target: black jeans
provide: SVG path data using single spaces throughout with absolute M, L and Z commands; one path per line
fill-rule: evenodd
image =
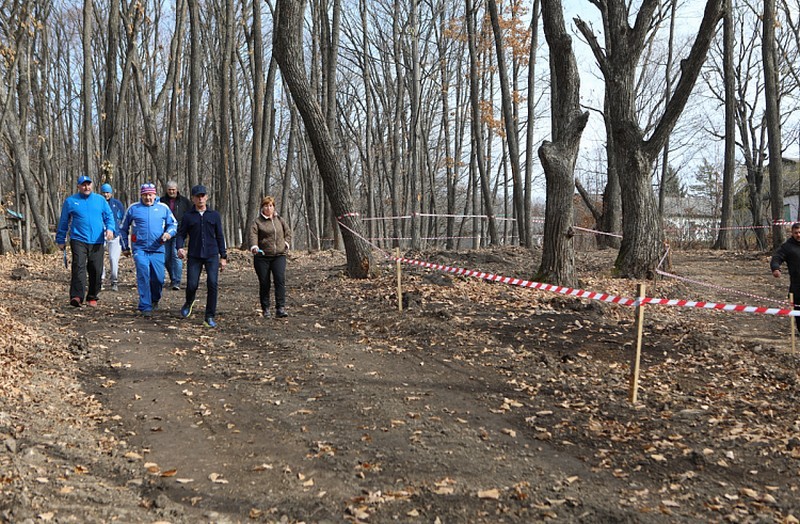
M 101 288 L 105 249 L 103 243 L 97 244 L 88 244 L 71 239 L 70 246 L 72 253 L 72 261 L 70 291 L 70 298 L 78 298 L 82 300 L 97 300 Z M 88 292 L 87 289 L 87 273 L 88 275 Z
M 276 310 L 285 307 L 286 290 L 285 289 L 285 280 L 286 256 L 274 256 L 254 255 L 254 268 L 258 277 L 259 283 L 259 297 L 262 310 L 268 310 L 269 308 L 271 283 L 270 274 L 275 287 L 275 302 Z

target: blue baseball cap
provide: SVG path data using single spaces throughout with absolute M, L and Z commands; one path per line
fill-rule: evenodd
M 206 186 L 202 185 L 197 185 L 191 188 L 191 196 L 194 196 L 202 194 L 207 194 Z
M 106 183 L 101 186 L 100 191 L 102 193 L 113 193 L 113 190 L 111 185 L 107 183 Z
M 77 181 L 77 185 L 81 185 L 85 183 L 91 183 L 92 179 L 88 176 L 84 175 L 82 175 L 78 177 Z

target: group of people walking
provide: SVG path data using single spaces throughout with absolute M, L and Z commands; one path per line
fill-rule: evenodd
M 125 208 L 121 201 L 113 197 L 113 187 L 107 183 L 102 184 L 99 195 L 93 191 L 93 180 L 85 174 L 77 178 L 77 192 L 65 199 L 56 233 L 56 245 L 66 253 L 68 235 L 72 262 L 69 296 L 71 305 L 96 307 L 105 276 L 104 251 L 109 252 L 111 291 L 119 291 L 119 255 L 132 256 L 135 265 L 138 294 L 138 311 L 147 319 L 158 309 L 167 274 L 171 289 L 180 290 L 184 260 L 187 266 L 185 301 L 179 312 L 186 319 L 192 314 L 202 271 L 207 275 L 207 290 L 204 325 L 215 328 L 220 273 L 227 266 L 227 250 L 220 213 L 208 207 L 208 194 L 204 184 L 191 187 L 191 200 L 179 194 L 177 182 L 168 182 L 165 195 L 159 199 L 154 183 L 141 184 L 139 201 Z M 286 259 L 291 240 L 291 231 L 285 222 L 275 211 L 275 198 L 268 196 L 262 200 L 260 213 L 249 229 L 248 239 L 259 284 L 259 299 L 263 317 L 269 317 L 271 284 L 275 287 L 275 317 L 287 318 L 285 281 Z

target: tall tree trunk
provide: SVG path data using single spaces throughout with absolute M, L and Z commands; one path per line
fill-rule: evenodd
M 488 174 L 484 157 L 483 123 L 481 117 L 481 112 L 478 81 L 479 80 L 478 65 L 477 36 L 476 24 L 477 10 L 473 5 L 472 0 L 466 0 L 467 36 L 469 47 L 469 61 L 470 99 L 472 119 L 472 145 L 476 158 L 477 168 L 479 176 L 478 180 L 483 198 L 483 210 L 487 217 L 490 241 L 492 245 L 497 245 L 499 240 L 494 213 Z M 474 214 L 479 214 L 479 210 L 475 209 Z
M 190 23 L 189 86 L 189 114 L 187 124 L 187 176 L 190 187 L 199 183 L 199 131 L 200 121 L 199 117 L 202 100 L 203 78 L 202 72 L 203 54 L 200 42 L 201 29 L 200 14 L 198 0 L 188 0 Z
M 93 57 L 92 50 L 93 25 L 94 17 L 94 5 L 93 0 L 85 0 L 83 7 L 83 17 L 82 38 L 83 60 L 82 89 L 81 97 L 83 114 L 82 129 L 82 172 L 90 177 L 94 176 L 91 167 L 94 154 L 92 108 L 92 82 L 93 72 L 92 61 Z
M 414 250 L 420 250 L 422 246 L 420 236 L 420 218 L 422 194 L 420 184 L 422 177 L 422 164 L 421 159 L 422 155 L 421 102 L 421 80 L 419 54 L 420 29 L 418 16 L 419 0 L 411 0 L 410 6 L 409 27 L 411 42 L 411 79 L 409 89 L 411 110 L 410 121 L 409 151 L 411 158 L 411 168 L 408 174 L 409 178 L 411 223 L 411 245 Z
M 735 74 L 733 58 L 734 46 L 733 0 L 725 0 L 723 26 L 723 79 L 725 91 L 725 136 L 721 219 L 719 232 L 714 247 L 715 249 L 730 250 L 732 246 L 730 228 L 732 221 L 734 189 L 735 152 L 736 144 L 736 115 Z
M 39 244 L 43 253 L 51 253 L 54 249 L 54 245 L 49 233 L 47 222 L 41 212 L 41 206 L 39 200 L 40 189 L 37 187 L 35 177 L 31 171 L 29 154 L 21 130 L 21 124 L 15 111 L 9 111 L 4 119 L 14 160 L 14 171 L 22 180 L 29 204 L 29 213 L 32 217 L 36 227 Z M 6 92 L 4 84 L 0 83 L 0 98 L 4 100 L 10 95 Z M 70 180 L 68 184 L 73 185 L 74 180 Z
M 778 247 L 785 241 L 784 226 L 774 223 L 783 219 L 783 188 L 780 117 L 775 38 L 776 9 L 775 0 L 764 0 L 762 46 L 764 77 L 765 83 L 764 87 L 769 155 L 770 202 L 772 210 L 773 228 L 773 249 Z
M 524 191 L 519 160 L 520 156 L 517 129 L 518 122 L 514 115 L 512 96 L 509 84 L 504 47 L 503 37 L 499 18 L 496 0 L 488 0 L 487 4 L 490 14 L 496 48 L 498 73 L 500 81 L 502 106 L 508 151 L 508 159 L 511 169 L 513 184 L 513 191 L 512 196 L 520 245 L 528 247 L 530 246 L 526 224 L 524 202 Z
M 224 0 L 222 13 L 224 25 L 221 36 L 222 56 L 218 77 L 220 82 L 218 124 L 219 156 L 217 160 L 217 169 L 218 183 L 216 197 L 216 207 L 223 216 L 227 215 L 231 201 L 232 177 L 231 169 L 232 163 L 231 140 L 231 98 L 236 95 L 231 76 L 231 71 L 233 60 L 234 45 L 236 38 L 236 30 L 235 21 L 236 15 L 233 0 Z
M 516 219 L 525 221 L 529 244 L 533 247 L 532 206 L 532 190 L 535 125 L 536 120 L 535 113 L 535 85 L 536 61 L 539 38 L 538 23 L 540 11 L 541 0 L 534 0 L 530 25 L 531 41 L 529 53 L 527 87 L 527 108 L 525 168 L 524 207 L 524 216 Z
M 245 227 L 252 223 L 258 216 L 261 198 L 262 176 L 262 154 L 264 150 L 264 144 L 263 137 L 265 118 L 264 119 L 265 107 L 264 101 L 265 95 L 265 79 L 261 6 L 261 2 L 255 1 L 252 5 L 253 18 L 251 31 L 252 35 L 251 67 L 254 85 L 253 92 L 252 131 L 252 147 L 250 169 L 250 178 Z
M 307 0 L 278 0 L 277 4 L 274 30 L 273 51 L 287 85 L 302 117 L 311 142 L 324 187 L 334 213 L 344 227 L 342 231 L 347 259 L 348 274 L 355 278 L 368 278 L 372 271 L 372 257 L 369 245 L 363 240 L 361 221 L 351 214 L 355 211 L 351 193 L 338 163 L 333 141 L 326 124 L 325 117 L 319 104 L 313 96 L 305 71 L 302 46 L 302 24 Z
M 551 81 L 551 122 L 552 142 L 544 141 L 539 149 L 539 155 L 544 168 L 547 185 L 544 240 L 541 263 L 535 279 L 569 287 L 574 287 L 577 281 L 575 270 L 572 223 L 573 219 L 574 171 L 582 133 L 588 121 L 589 113 L 580 111 L 580 79 L 570 37 L 565 26 L 561 0 L 542 0 L 542 10 L 545 37 L 549 46 Z

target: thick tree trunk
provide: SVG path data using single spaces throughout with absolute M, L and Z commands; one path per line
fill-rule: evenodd
M 305 71 L 303 55 L 301 44 L 303 16 L 307 0 L 278 0 L 275 21 L 273 52 L 304 123 L 309 136 L 323 183 L 334 214 L 342 224 L 342 231 L 347 259 L 348 275 L 357 278 L 368 278 L 372 271 L 372 257 L 369 246 L 363 239 L 361 222 L 357 217 L 352 215 L 356 210 L 345 178 L 342 174 L 321 107 L 313 96 Z
M 258 216 L 261 198 L 262 178 L 262 154 L 264 150 L 263 136 L 265 119 L 264 120 L 265 106 L 264 102 L 265 94 L 265 79 L 261 6 L 261 2 L 255 1 L 252 5 L 253 19 L 252 23 L 251 67 L 253 78 L 252 147 L 250 169 L 250 181 L 246 211 L 245 228 L 249 226 Z
M 580 79 L 571 39 L 565 27 L 561 0 L 542 0 L 542 13 L 545 37 L 549 46 L 551 81 L 551 119 L 552 141 L 544 141 L 538 152 L 545 171 L 547 186 L 544 239 L 542 257 L 536 280 L 574 288 L 577 281 L 574 260 L 574 249 L 572 241 L 574 170 L 582 134 L 590 114 L 580 110 Z
M 695 40 L 687 56 L 682 61 L 682 74 L 670 98 L 666 100 L 663 114 L 659 117 L 650 137 L 646 139 L 636 116 L 635 91 L 636 72 L 652 21 L 659 5 L 658 0 L 643 0 L 635 19 L 634 26 L 630 26 L 630 5 L 623 0 L 609 0 L 598 4 L 603 18 L 605 43 L 601 45 L 591 27 L 580 19 L 576 20 L 578 27 L 590 46 L 604 76 L 608 100 L 606 117 L 614 150 L 611 160 L 619 175 L 622 191 L 623 237 L 615 266 L 620 276 L 632 278 L 652 277 L 663 252 L 663 234 L 658 214 L 658 208 L 651 182 L 653 161 L 663 147 L 682 112 L 699 74 L 722 14 L 721 5 L 723 0 L 708 0 Z
M 764 77 L 765 82 L 764 89 L 769 154 L 768 163 L 770 186 L 770 200 L 772 211 L 773 225 L 772 229 L 773 249 L 779 247 L 785 240 L 785 227 L 774 223 L 783 219 L 783 187 L 780 120 L 776 54 L 775 41 L 775 27 L 776 17 L 775 0 L 764 0 L 762 46 Z
M 732 246 L 730 227 L 732 222 L 734 187 L 736 135 L 735 108 L 736 104 L 735 85 L 735 74 L 733 58 L 734 46 L 733 0 L 725 0 L 725 11 L 723 23 L 723 79 L 725 90 L 725 140 L 723 178 L 723 192 L 720 227 L 714 249 L 730 250 Z

